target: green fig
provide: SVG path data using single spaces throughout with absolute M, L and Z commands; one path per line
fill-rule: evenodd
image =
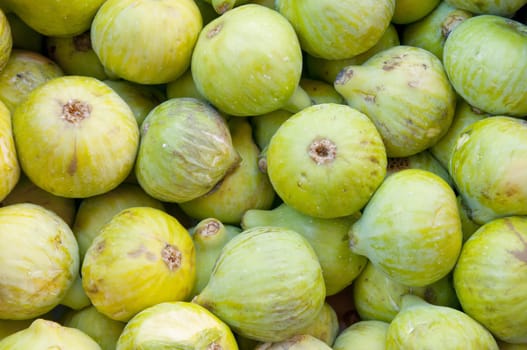
M 21 168 L 17 156 L 17 152 L 12 127 L 11 114 L 5 104 L 0 101 L 0 144 L 2 153 L 2 157 L 0 159 L 0 174 L 1 178 L 0 185 L 0 201 L 4 200 L 13 190 L 20 178 L 21 172 Z
M 294 93 L 299 83 L 302 71 L 302 53 L 298 39 L 293 27 L 285 18 L 276 11 L 257 4 L 246 4 L 234 8 L 208 23 L 201 31 L 192 55 L 191 68 L 194 81 L 199 92 L 218 109 L 231 116 L 252 116 L 271 112 L 284 106 Z
M 464 312 L 486 327 L 497 338 L 508 343 L 527 343 L 527 288 L 525 276 L 527 276 L 527 218 L 520 216 L 510 216 L 493 220 L 481 226 L 464 244 L 457 264 L 454 270 L 454 284 L 459 300 Z
M 191 70 L 190 68 L 175 80 L 170 82 L 166 84 L 166 92 L 168 99 L 172 98 L 191 97 L 204 100 L 206 99 L 199 93 L 193 79 Z
M 499 217 L 514 215 L 527 215 L 527 173 L 525 165 L 527 161 L 527 123 L 523 120 L 516 118 L 504 116 L 494 116 L 477 121 L 463 129 L 457 139 L 451 158 L 450 171 L 457 188 L 469 210 L 469 217 L 478 224 L 482 224 Z
M 402 24 L 407 24 L 418 21 L 433 11 L 440 2 L 440 0 L 397 0 L 395 4 L 395 8 L 393 16 L 391 20 L 393 23 L 401 25 Z
M 474 232 L 478 231 L 476 230 L 482 225 L 475 222 L 470 216 L 471 210 L 465 205 L 462 195 L 457 195 L 458 206 L 459 208 L 462 227 L 463 237 L 463 244 Z
M 82 283 L 82 279 L 80 275 L 78 275 L 71 287 L 67 291 L 63 298 L 61 299 L 60 304 L 67 307 L 72 310 L 78 310 L 82 309 L 91 305 L 91 302 L 84 289 Z
M 461 224 L 454 190 L 439 176 L 423 169 L 407 169 L 395 173 L 387 177 L 365 207 L 363 214 L 351 227 L 349 234 L 350 245 L 352 252 L 368 257 L 369 261 L 395 281 L 411 287 L 421 287 L 434 283 L 447 275 L 453 268 L 461 251 L 462 237 Z
M 276 192 L 283 201 L 295 209 L 307 215 L 323 218 L 331 218 L 353 214 L 363 207 L 384 178 L 386 171 L 386 151 L 380 135 L 371 120 L 364 114 L 346 105 L 329 103 L 310 106 L 297 113 L 285 121 L 275 133 L 269 143 L 267 153 L 267 173 Z
M 305 334 L 299 334 L 285 340 L 277 342 L 269 342 L 260 344 L 255 347 L 254 350 L 331 350 L 332 348 L 328 345 L 319 339 L 313 336 Z
M 9 22 L 12 37 L 13 45 L 13 49 L 19 49 L 26 50 L 38 53 L 42 53 L 44 46 L 44 36 L 36 31 L 30 27 L 23 21 L 13 12 L 9 12 L 5 14 Z
M 437 142 L 447 131 L 453 119 L 456 100 L 456 95 L 448 79 L 441 62 L 435 55 L 421 48 L 399 45 L 377 53 L 361 65 L 352 65 L 345 68 L 340 72 L 334 83 L 335 88 L 346 100 L 350 106 L 357 109 L 371 118 L 382 136 L 389 157 L 403 157 L 415 154 L 428 148 Z
M 421 287 L 412 287 L 406 286 L 395 281 L 389 277 L 372 263 L 369 263 L 355 281 L 353 285 L 353 301 L 356 309 L 362 320 L 378 320 L 390 323 L 401 309 L 401 299 L 403 295 L 410 294 L 417 295 L 432 304 L 460 308 L 453 285 L 450 274 L 429 285 Z
M 476 14 L 490 14 L 497 15 L 505 17 L 509 17 L 515 14 L 523 5 L 527 4 L 527 1 L 523 0 L 509 0 L 503 1 L 481 0 L 476 1 L 474 0 L 446 0 L 446 3 L 457 8 L 464 9 Z
M 414 46 L 423 48 L 433 53 L 442 61 L 443 56 L 443 48 L 445 41 L 448 36 L 456 26 L 466 19 L 472 17 L 472 13 L 459 9 L 448 4 L 448 2 L 440 1 L 436 8 L 431 11 L 428 15 L 421 19 L 405 26 L 402 31 L 402 44 L 407 45 Z
M 449 307 L 432 305 L 417 296 L 409 294 L 402 297 L 402 309 L 389 325 L 386 337 L 386 350 L 420 350 L 424 349 L 437 350 L 463 349 L 468 350 L 498 350 L 497 344 L 491 333 L 479 323 L 463 312 Z
M 238 350 L 237 344 L 233 334 L 229 327 L 220 319 L 206 309 L 194 303 L 179 301 L 174 302 L 165 302 L 154 305 L 142 311 L 133 317 L 126 325 L 117 342 L 116 350 L 155 349 L 209 349 Z
M 211 106 L 204 101 L 193 98 L 172 98 L 155 107 L 147 116 L 141 126 L 141 140 L 136 161 L 135 172 L 138 181 L 142 188 L 151 196 L 161 201 L 174 202 L 185 202 L 199 197 L 210 191 L 231 171 L 238 166 L 241 158 L 234 147 L 228 126 L 222 116 Z
M 350 251 L 347 239 L 349 227 L 361 216 L 356 214 L 349 216 L 329 219 L 317 218 L 303 214 L 283 203 L 271 210 L 248 210 L 243 216 L 241 224 L 243 229 L 247 229 L 262 226 L 274 226 L 292 230 L 300 234 L 308 241 L 315 251 L 322 268 L 326 290 L 326 295 L 334 295 L 350 285 L 366 265 L 367 259 L 363 256 L 355 254 Z
M 304 91 L 306 91 L 311 99 L 313 104 L 332 103 L 345 104 L 343 97 L 334 89 L 333 85 L 320 80 L 305 78 L 300 79 L 300 85 Z
M 216 262 L 208 283 L 198 295 L 194 297 L 193 302 L 205 307 L 229 325 L 232 330 L 242 336 L 264 342 L 277 342 L 285 340 L 295 335 L 314 321 L 324 304 L 325 298 L 325 289 L 322 270 L 315 252 L 306 239 L 296 232 L 288 229 L 273 227 L 257 227 L 242 232 L 227 242 Z
M 215 263 L 224 245 L 237 234 L 241 232 L 240 228 L 230 225 L 225 225 L 219 220 L 215 218 L 205 218 L 199 222 L 188 231 L 192 233 L 192 238 L 195 246 L 196 262 L 196 279 L 192 293 L 193 296 L 199 294 L 208 282 Z
M 210 192 L 200 197 L 179 204 L 181 208 L 187 215 L 200 220 L 209 217 L 214 217 L 224 223 L 235 225 L 239 224 L 244 213 L 251 209 L 270 209 L 275 197 L 275 192 L 266 174 L 262 173 L 258 167 L 258 158 L 260 151 L 254 142 L 252 135 L 252 129 L 248 120 L 237 118 L 228 122 L 234 148 L 241 158 L 239 165 L 230 173 Z
M 345 328 L 337 337 L 333 345 L 333 350 L 346 350 L 350 349 L 357 350 L 385 350 L 386 336 L 389 327 L 389 323 L 375 320 L 362 320 Z
M 309 94 L 305 91 L 301 85 L 298 85 L 294 91 L 293 95 L 286 102 L 281 108 L 292 113 L 296 113 L 309 106 L 313 104 L 313 102 Z
M 80 310 L 69 310 L 61 321 L 64 326 L 78 329 L 85 333 L 98 343 L 102 350 L 115 350 L 117 341 L 125 326 L 125 323 L 111 319 L 99 312 L 97 310 L 93 305 Z
M 8 61 L 12 51 L 13 47 L 13 40 L 11 28 L 10 23 L 3 10 L 0 7 L 0 71 L 5 67 Z
M 359 2 L 355 1 L 328 0 L 324 1 L 312 0 L 297 1 L 293 0 L 276 0 L 275 9 L 291 22 L 299 38 L 302 50 L 313 56 L 331 60 L 349 58 L 362 53 L 374 46 L 376 42 L 380 39 L 387 28 L 394 13 L 395 5 L 395 0 L 364 0 Z
M 253 132 L 256 143 L 261 150 L 266 148 L 271 138 L 278 129 L 283 122 L 294 114 L 283 109 L 279 109 L 265 114 L 251 117 L 251 123 L 253 127 Z
M 31 349 L 38 349 L 89 350 L 101 350 L 101 348 L 90 336 L 78 329 L 64 326 L 54 321 L 39 318 L 33 321 L 29 327 L 12 334 L 0 341 L 0 350 Z
M 64 75 L 63 71 L 56 63 L 45 56 L 36 52 L 16 49 L 13 50 L 5 67 L 0 73 L 0 98 L 12 113 L 14 113 L 15 108 L 25 99 L 32 90 L 50 80 Z
M 326 301 L 323 306 L 318 315 L 313 322 L 303 329 L 298 332 L 300 334 L 310 335 L 324 342 L 331 347 L 339 332 L 339 321 L 336 312 L 332 306 Z
M 329 60 L 313 56 L 306 53 L 305 56 L 305 63 L 308 76 L 313 79 L 319 79 L 333 85 L 339 72 L 344 68 L 350 65 L 360 65 L 375 54 L 389 48 L 400 44 L 399 35 L 397 30 L 393 24 L 390 24 L 381 37 L 373 47 L 362 53 L 354 56 L 350 58 L 346 58 L 338 60 Z

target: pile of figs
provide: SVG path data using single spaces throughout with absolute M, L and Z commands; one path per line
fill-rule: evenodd
M 0 0 L 0 350 L 25 349 L 101 350 L 164 349 L 229 350 L 327 349 L 342 350 L 370 349 L 527 349 L 527 0 Z

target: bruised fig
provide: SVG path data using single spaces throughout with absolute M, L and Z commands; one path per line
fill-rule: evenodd
M 18 106 L 13 115 L 13 131 L 20 164 L 24 172 L 34 184 L 55 195 L 70 198 L 84 198 L 106 192 L 118 186 L 132 171 L 139 141 L 139 129 L 131 110 L 118 94 L 102 82 L 92 77 L 74 76 L 64 76 L 50 80 L 31 91 L 27 98 Z
M 462 238 L 461 224 L 454 190 L 440 177 L 428 171 L 419 169 L 407 169 L 395 173 L 387 177 L 365 207 L 362 215 L 351 227 L 349 233 L 350 245 L 352 252 L 368 257 L 369 261 L 395 281 L 411 287 L 422 287 L 435 282 L 446 276 L 453 268 L 461 250 Z
M 350 215 L 361 209 L 384 179 L 387 161 L 385 148 L 380 135 L 371 120 L 364 114 L 346 105 L 329 103 L 310 106 L 292 116 L 283 123 L 270 140 L 267 151 L 267 173 L 276 192 L 284 202 L 300 212 L 307 215 L 322 218 L 331 218 Z
M 325 219 L 312 217 L 301 213 L 283 203 L 271 210 L 260 210 L 254 209 L 246 211 L 242 218 L 241 226 L 245 229 L 261 226 L 272 226 L 285 228 L 293 230 L 307 239 L 315 251 L 322 267 L 326 289 L 326 295 L 336 294 L 352 283 L 366 265 L 367 259 L 363 256 L 352 253 L 349 249 L 347 238 L 349 228 L 358 218 L 361 214 L 356 214 L 344 217 Z
M 149 207 L 132 207 L 121 211 L 103 226 L 86 253 L 81 270 L 83 286 L 92 303 L 101 313 L 114 320 L 127 321 L 143 309 L 161 302 L 183 300 L 189 296 L 195 280 L 195 252 L 192 240 L 186 229 L 173 217 L 161 210 Z
M 142 188 L 151 196 L 162 201 L 179 203 L 189 201 L 205 194 L 210 191 L 231 171 L 238 166 L 241 159 L 233 145 L 231 135 L 227 124 L 223 117 L 211 106 L 204 101 L 193 98 L 172 98 L 155 107 L 146 117 L 141 126 L 141 138 L 135 168 L 137 179 Z
M 361 320 L 343 329 L 336 339 L 333 345 L 333 350 L 346 350 L 350 349 L 357 350 L 385 350 L 386 336 L 388 329 L 389 323 L 376 320 Z
M 371 118 L 382 136 L 389 157 L 403 157 L 415 154 L 428 148 L 437 142 L 447 131 L 452 121 L 455 109 L 456 95 L 451 85 L 440 60 L 430 52 L 418 47 L 398 45 L 377 53 L 361 65 L 352 65 L 345 68 L 340 72 L 334 83 L 335 88 L 346 100 L 350 106 L 357 109 Z
M 258 158 L 260 151 L 254 142 L 252 135 L 252 129 L 248 120 L 236 118 L 228 122 L 234 148 L 241 158 L 239 165 L 218 184 L 211 192 L 192 200 L 179 204 L 180 208 L 189 216 L 200 220 L 210 217 L 218 218 L 222 223 L 237 225 L 246 211 L 252 209 L 270 209 L 275 198 L 275 192 L 266 174 L 262 173 L 258 167 Z
M 203 307 L 194 303 L 181 301 L 160 303 L 143 310 L 131 319 L 126 325 L 117 343 L 116 350 L 155 349 L 193 349 L 224 350 L 237 350 L 238 348 L 233 334 L 229 327 L 220 319 Z
M 295 335 L 314 321 L 325 303 L 325 289 L 322 272 L 318 258 L 308 242 L 297 232 L 283 228 L 263 226 L 246 230 L 237 235 L 226 244 L 216 262 L 208 283 L 198 295 L 194 297 L 193 302 L 205 307 L 229 325 L 232 330 L 244 337 L 264 342 L 280 342 Z

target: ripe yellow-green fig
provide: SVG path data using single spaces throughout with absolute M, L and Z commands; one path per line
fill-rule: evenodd
M 7 63 L 13 48 L 13 40 L 11 28 L 10 23 L 3 10 L 0 7 L 0 72 L 4 68 Z
M 2 157 L 0 157 L 0 201 L 5 199 L 15 187 L 20 177 L 21 172 L 14 140 L 12 129 L 11 113 L 10 112 L 3 102 L 0 101 L 0 146 L 2 153 Z
M 440 177 L 428 171 L 419 169 L 406 169 L 388 176 L 374 194 L 364 209 L 362 215 L 351 227 L 349 234 L 350 245 L 352 252 L 367 256 L 369 261 L 395 281 L 411 287 L 422 287 L 435 282 L 446 276 L 453 268 L 460 253 L 462 241 L 461 221 L 454 190 Z
M 385 350 L 386 336 L 389 327 L 389 323 L 377 320 L 361 320 L 347 327 L 341 331 L 335 340 L 333 347 L 334 350 L 346 350 L 350 349 L 357 350 Z

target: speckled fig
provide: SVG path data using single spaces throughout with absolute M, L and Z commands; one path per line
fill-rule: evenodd
M 291 24 L 278 12 L 267 7 L 255 4 L 245 4 L 228 11 L 205 26 L 200 34 L 192 55 L 191 70 L 197 89 L 206 99 L 223 112 L 235 116 L 252 116 L 267 113 L 282 107 L 293 94 L 298 85 L 302 70 L 302 53 L 298 38 Z
M 277 194 L 285 203 L 304 214 L 321 218 L 332 218 L 354 214 L 363 207 L 383 180 L 386 172 L 386 151 L 380 135 L 372 121 L 364 114 L 346 105 L 329 103 L 311 106 L 293 115 L 283 123 L 271 138 L 266 155 L 268 176 Z
M 216 262 L 208 283 L 192 301 L 209 310 L 229 325 L 232 330 L 241 336 L 263 342 L 278 342 L 288 339 L 314 321 L 324 304 L 325 298 L 325 289 L 321 266 L 315 253 L 306 239 L 296 232 L 285 228 L 262 226 L 243 231 L 230 240 L 224 247 Z
M 480 227 L 464 244 L 458 262 L 454 271 L 454 285 L 460 302 L 465 312 L 488 329 L 500 340 L 511 343 L 527 343 L 527 287 L 524 282 L 527 271 L 527 218 L 519 216 L 510 216 L 490 221 Z
M 335 88 L 347 101 L 350 106 L 357 109 L 371 118 L 382 136 L 389 157 L 403 157 L 415 154 L 428 148 L 437 142 L 447 131 L 452 121 L 455 109 L 456 95 L 450 83 L 440 60 L 429 51 L 416 47 L 400 45 L 382 51 L 374 55 L 361 65 L 352 65 L 345 68 L 340 72 L 334 83 Z
M 175 218 L 161 210 L 149 207 L 131 207 L 123 210 L 114 216 L 107 224 L 103 226 L 86 253 L 81 270 L 83 286 L 92 303 L 98 311 L 112 319 L 120 321 L 128 321 L 137 313 L 151 306 L 162 302 L 184 300 L 190 295 L 195 279 L 195 249 L 191 238 L 187 231 Z
M 371 48 L 381 37 L 389 25 L 395 9 L 395 0 L 369 0 L 363 1 L 343 0 L 306 0 L 302 1 L 288 0 L 277 0 L 274 7 L 292 23 L 299 38 L 302 49 L 313 56 L 332 60 L 349 58 L 362 53 Z
M 189 201 L 205 194 L 210 191 L 231 171 L 238 166 L 241 158 L 232 144 L 232 138 L 227 123 L 217 110 L 204 101 L 193 98 L 172 98 L 155 107 L 146 117 L 141 126 L 141 138 L 135 168 L 135 172 L 138 182 L 147 193 L 158 200 L 177 203 Z
M 461 224 L 454 190 L 439 176 L 423 169 L 407 169 L 395 173 L 387 177 L 365 207 L 362 215 L 351 227 L 349 232 L 350 246 L 352 252 L 368 257 L 369 261 L 395 281 L 411 287 L 422 287 L 435 282 L 446 276 L 453 268 L 461 251 L 462 237 Z

